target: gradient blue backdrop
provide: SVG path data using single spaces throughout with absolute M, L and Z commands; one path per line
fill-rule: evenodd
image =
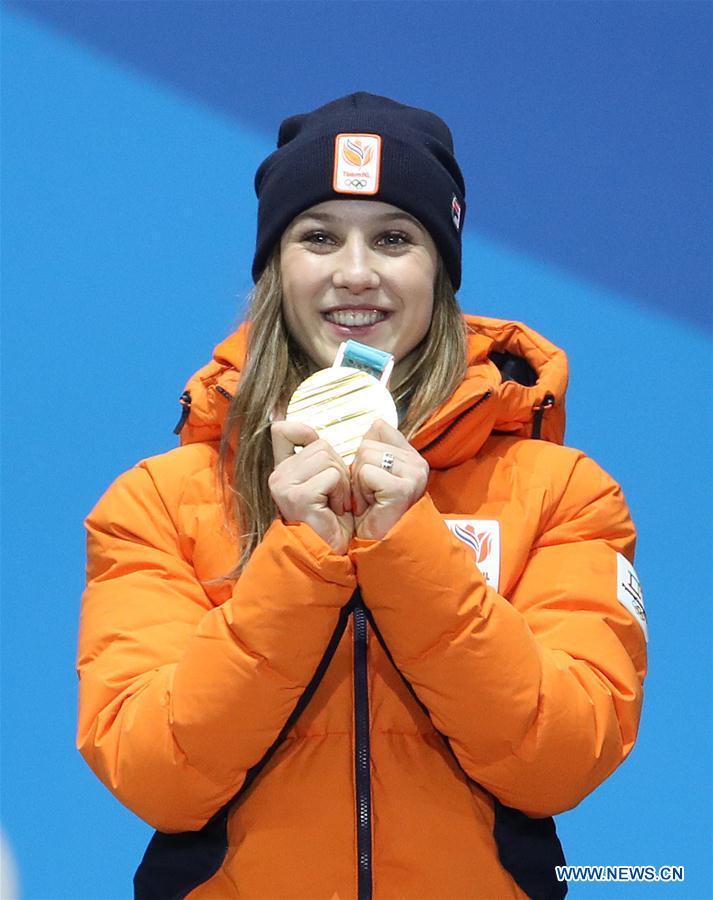
M 570 863 L 686 865 L 683 885 L 574 885 L 572 898 L 713 898 L 711 867 L 711 157 L 711 9 L 709 2 L 378 3 L 11 2 L 3 5 L 3 470 L 2 823 L 19 863 L 23 897 L 39 900 L 129 898 L 131 876 L 151 831 L 105 792 L 73 749 L 76 697 L 73 665 L 83 570 L 83 518 L 112 478 L 141 458 L 170 448 L 183 383 L 240 318 L 254 236 L 253 170 L 272 147 L 279 119 L 355 89 L 370 90 L 436 110 L 450 122 L 468 183 L 469 209 L 464 241 L 465 277 L 460 300 L 467 311 L 525 320 L 570 352 L 569 443 L 589 452 L 622 483 L 641 533 L 636 565 L 645 587 L 651 635 L 651 671 L 639 744 L 622 770 L 558 824 Z

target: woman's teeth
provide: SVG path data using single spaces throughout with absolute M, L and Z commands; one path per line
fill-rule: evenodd
M 329 321 L 340 326 L 349 327 L 354 327 L 371 326 L 386 318 L 386 313 L 377 310 L 367 311 L 358 311 L 336 310 L 325 314 L 325 318 Z

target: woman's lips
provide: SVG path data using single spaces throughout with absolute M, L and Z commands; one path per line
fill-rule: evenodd
M 364 309 L 344 309 L 332 310 L 322 315 L 332 331 L 340 337 L 366 336 L 376 330 L 380 324 L 388 318 L 389 313 L 371 308 Z
M 387 313 L 381 310 L 370 308 L 364 308 L 362 309 L 337 309 L 326 312 L 323 316 L 331 323 L 343 327 L 356 327 L 371 326 L 383 320 L 387 317 Z

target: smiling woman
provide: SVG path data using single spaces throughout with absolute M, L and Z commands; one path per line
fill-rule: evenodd
M 353 337 L 394 355 L 396 378 L 412 364 L 412 354 L 428 333 L 431 323 L 438 254 L 433 240 L 417 220 L 397 208 L 380 202 L 360 200 L 332 200 L 311 208 L 296 218 L 283 235 L 280 246 L 280 260 L 284 314 L 289 332 L 311 360 L 322 367 L 331 366 L 340 343 Z
M 633 564 L 635 531 L 619 486 L 591 460 L 562 444 L 567 367 L 565 353 L 520 323 L 461 315 L 455 294 L 460 284 L 465 191 L 447 124 L 432 113 L 368 94 L 354 94 L 282 123 L 276 148 L 255 176 L 259 206 L 253 292 L 247 322 L 216 348 L 213 360 L 190 380 L 182 397 L 181 448 L 145 460 L 113 484 L 87 519 L 90 558 L 81 619 L 79 747 L 89 763 L 118 798 L 157 829 L 135 876 L 136 898 L 405 898 L 557 898 L 567 890 L 556 874 L 564 859 L 551 816 L 575 805 L 622 763 L 636 740 L 646 662 L 646 618 Z M 349 455 L 318 431 L 313 411 L 332 403 L 342 427 L 367 420 Z M 360 407 L 355 384 L 385 396 L 398 428 Z

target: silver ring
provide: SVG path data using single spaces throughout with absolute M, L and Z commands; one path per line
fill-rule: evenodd
M 385 450 L 382 457 L 381 467 L 388 472 L 392 471 L 395 458 L 393 454 Z

